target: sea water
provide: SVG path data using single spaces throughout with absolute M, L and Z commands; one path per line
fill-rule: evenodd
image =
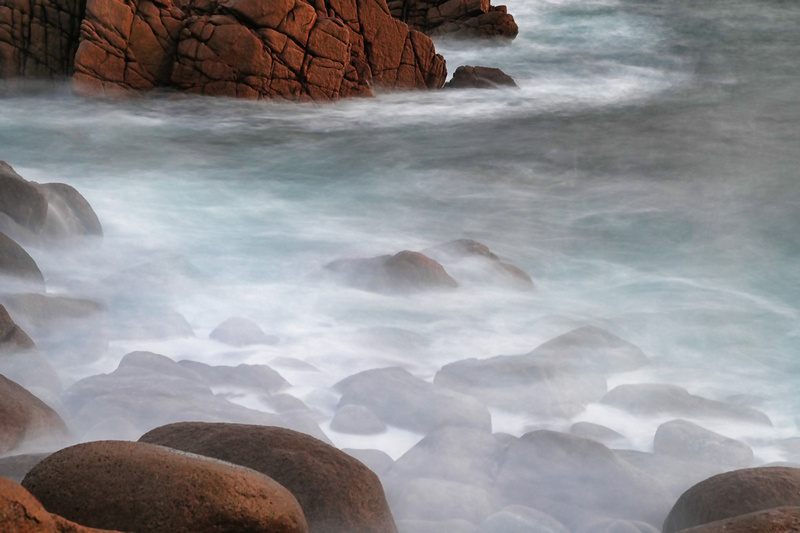
M 516 79 L 519 89 L 378 93 L 376 97 L 325 104 L 297 104 L 158 95 L 118 102 L 74 97 L 66 87 L 28 93 L 8 92 L 0 99 L 0 156 L 27 180 L 71 183 L 90 201 L 104 226 L 104 240 L 67 250 L 29 249 L 47 278 L 49 293 L 94 299 L 108 305 L 110 317 L 127 305 L 159 306 L 180 312 L 192 327 L 196 337 L 147 340 L 114 338 L 103 358 L 83 365 L 52 360 L 67 385 L 83 376 L 112 371 L 125 353 L 140 349 L 211 364 L 268 363 L 290 357 L 315 365 L 317 374 L 278 368 L 293 385 L 289 392 L 330 416 L 339 398 L 329 387 L 346 376 L 372 368 L 401 366 L 427 381 L 445 364 L 465 358 L 525 353 L 557 335 L 583 325 L 600 326 L 639 346 L 654 362 L 646 369 L 614 376 L 609 385 L 640 382 L 671 383 L 712 399 L 743 398 L 771 417 L 774 428 L 711 426 L 754 446 L 760 462 L 786 459 L 771 440 L 797 436 L 800 366 L 800 67 L 796 60 L 800 7 L 794 1 L 564 0 L 510 0 L 507 4 L 521 31 L 508 46 L 436 41 L 451 73 L 461 64 L 499 67 Z M 533 277 L 535 291 L 518 291 L 470 282 L 453 292 L 387 296 L 344 287 L 328 278 L 323 265 L 341 257 L 367 257 L 425 248 L 461 237 L 477 240 Z M 564 430 L 576 419 L 602 423 L 628 436 L 628 447 L 648 451 L 660 419 L 645 422 L 594 403 L 572 420 L 540 420 L 494 411 L 494 429 L 518 435 L 536 426 Z M 208 339 L 208 333 L 226 318 L 247 316 L 280 341 L 275 345 L 235 349 Z M 378 437 L 353 437 L 331 431 L 324 421 L 321 426 L 336 445 L 383 449 L 396 458 L 422 436 L 397 430 Z M 265 409 L 257 398 L 243 395 L 233 401 Z

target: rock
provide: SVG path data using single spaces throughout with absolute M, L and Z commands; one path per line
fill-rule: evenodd
M 416 478 L 404 484 L 396 493 L 389 491 L 389 499 L 393 513 L 400 519 L 436 521 L 453 520 L 457 519 L 475 523 L 479 523 L 488 517 L 494 510 L 494 503 L 491 494 L 483 488 L 464 483 L 430 478 Z
M 394 465 L 394 460 L 385 452 L 375 449 L 361 449 L 343 448 L 342 451 L 358 460 L 369 468 L 380 477 L 384 475 Z
M 8 285 L 10 281 L 18 284 L 23 288 L 44 292 L 45 288 L 45 282 L 44 277 L 38 266 L 32 257 L 18 244 L 4 233 L 0 233 L 0 279 L 9 278 L 9 281 L 3 280 L 3 284 Z
M 423 477 L 437 478 L 488 487 L 492 484 L 495 475 L 502 461 L 506 446 L 501 440 L 484 430 L 462 427 L 444 427 L 429 433 L 395 462 L 389 478 L 402 480 Z
M 0 477 L 0 527 L 4 532 L 15 533 L 99 533 L 106 531 L 82 526 L 69 521 L 57 515 L 49 513 L 33 495 L 20 485 L 10 480 Z
M 275 344 L 279 341 L 277 337 L 266 335 L 256 323 L 244 317 L 231 317 L 216 327 L 209 335 L 210 338 L 229 345 L 239 347 L 260 344 Z
M 83 93 L 111 94 L 168 87 L 191 93 L 233 97 L 258 98 L 282 97 L 294 100 L 330 100 L 342 97 L 372 94 L 373 85 L 394 88 L 421 89 L 442 87 L 446 73 L 444 60 L 436 54 L 429 38 L 391 17 L 382 0 L 337 0 L 308 3 L 304 0 L 282 0 L 270 3 L 268 8 L 257 0 L 227 0 L 214 4 L 197 0 L 185 3 L 139 1 L 129 4 L 119 0 L 91 0 L 87 3 L 83 36 L 75 57 L 74 85 Z
M 551 417 L 571 417 L 582 411 L 587 404 L 602 397 L 607 390 L 606 380 L 603 375 L 572 370 L 571 365 L 566 367 L 561 362 L 539 357 L 536 353 L 514 356 L 498 356 L 480 360 L 473 358 L 457 361 L 443 366 L 435 375 L 434 384 L 475 397 L 487 405 L 513 412 L 520 412 Z
M 446 365 L 435 375 L 434 383 L 476 397 L 488 405 L 511 411 L 551 417 L 571 417 L 582 411 L 588 403 L 599 400 L 607 391 L 606 374 L 637 369 L 649 363 L 649 359 L 634 345 L 605 330 L 590 325 L 563 334 L 541 345 L 527 354 L 507 356 L 502 355 L 486 359 L 466 359 Z
M 412 27 L 432 36 L 443 36 L 459 38 L 470 38 L 511 40 L 518 35 L 518 26 L 504 5 L 492 6 L 489 0 L 388 0 L 388 6 L 393 16 Z
M 4 161 L 0 161 L 0 212 L 6 215 L 12 222 L 33 233 L 38 233 L 44 226 L 48 209 L 48 203 L 44 192 L 17 174 L 9 164 Z M 0 12 L 0 29 L 4 20 L 14 10 L 9 7 Z M 0 63 L 0 70 L 8 67 Z M 0 47 L 5 43 L 0 37 Z M 5 58 L 5 54 L 0 53 L 0 57 Z
M 291 418 L 246 408 L 214 394 L 208 385 L 190 370 L 166 357 L 142 352 L 135 352 L 126 356 L 114 372 L 87 377 L 75 383 L 64 392 L 64 400 L 72 415 L 77 430 L 97 438 L 117 438 L 116 429 L 125 429 L 124 436 L 135 438 L 156 427 L 175 422 L 190 420 L 213 422 L 231 422 L 286 426 L 325 438 L 319 427 L 302 414 L 293 414 Z M 99 432 L 104 428 L 113 432 L 107 433 Z
M 743 406 L 712 400 L 689 394 L 687 390 L 677 386 L 665 384 L 642 383 L 619 385 L 602 398 L 601 403 L 621 409 L 640 416 L 648 416 L 668 414 L 674 416 L 698 418 L 724 419 L 772 426 L 771 422 L 767 415 L 755 409 Z
M 75 189 L 67 184 L 59 183 L 48 183 L 37 186 L 43 192 L 48 203 L 47 215 L 42 232 L 49 238 L 55 240 L 61 240 L 79 236 L 103 236 L 102 226 L 96 214 L 87 200 Z
M 800 507 L 794 506 L 792 507 L 779 507 L 745 514 L 725 519 L 682 530 L 685 533 L 784 533 L 800 531 Z
M 0 304 L 0 355 L 33 349 L 36 345 L 31 339 L 13 320 L 4 306 Z
M 605 518 L 601 518 L 590 519 L 575 530 L 575 533 L 658 533 L 661 531 L 653 526 L 644 522 L 614 519 Z
M 760 467 L 732 471 L 713 476 L 695 485 L 682 494 L 675 503 L 665 520 L 662 529 L 663 533 L 672 533 L 689 528 L 751 513 L 787 506 L 800 506 L 800 469 L 785 467 Z
M 331 422 L 331 429 L 338 432 L 344 433 L 368 435 L 382 433 L 387 430 L 386 425 L 370 410 L 366 407 L 359 405 L 351 404 L 349 405 L 344 405 L 337 409 L 335 414 Z
M 729 467 L 738 468 L 750 466 L 753 461 L 753 452 L 751 448 L 742 442 L 726 437 L 685 420 L 678 419 L 661 424 L 657 430 L 654 439 L 654 450 L 656 454 L 663 454 L 682 459 L 719 464 Z
M 62 364 L 84 364 L 96 361 L 107 353 L 109 338 L 108 318 L 105 307 L 101 304 L 91 300 L 31 293 L 3 296 L 3 301 L 17 319 L 18 323 L 35 338 L 39 348 L 54 360 Z
M 607 427 L 589 422 L 581 421 L 573 424 L 569 429 L 569 433 L 579 437 L 597 441 L 606 445 L 618 444 L 626 438 L 623 435 Z
M 459 282 L 466 282 L 498 285 L 518 289 L 529 290 L 534 288 L 533 282 L 529 275 L 514 265 L 504 262 L 485 245 L 470 239 L 458 239 L 423 250 L 424 254 L 434 259 L 444 266 Z
M 445 86 L 445 88 L 458 89 L 471 88 L 490 89 L 494 89 L 506 87 L 518 88 L 518 86 L 512 77 L 508 75 L 498 68 L 464 65 L 457 68 L 454 73 L 452 78 Z
M 510 505 L 493 514 L 480 524 L 479 533 L 569 533 L 568 529 L 556 519 L 538 510 L 521 505 Z
M 390 294 L 449 289 L 455 288 L 459 285 L 444 269 L 439 263 L 419 252 L 403 251 L 396 254 L 360 259 L 340 259 L 327 264 L 325 268 L 333 273 L 344 284 L 367 291 Z
M 28 454 L 14 455 L 0 458 L 0 478 L 5 478 L 20 483 L 27 473 L 37 464 L 43 459 L 49 455 L 49 453 L 32 453 Z
M 22 483 L 50 512 L 87 526 L 127 531 L 168 532 L 174 533 L 229 532 L 299 533 L 308 531 L 300 506 L 292 494 L 274 480 L 250 469 L 145 443 L 120 441 L 95 441 L 68 447 L 48 456 L 28 473 Z
M 211 365 L 189 360 L 178 361 L 178 365 L 191 371 L 203 382 L 213 387 L 226 387 L 247 389 L 268 394 L 275 393 L 291 385 L 277 372 L 268 366 L 261 364 L 240 364 L 235 367 L 223 365 Z
M 379 480 L 375 474 L 355 459 L 335 448 L 309 436 L 283 428 L 232 424 L 210 424 L 187 422 L 157 428 L 142 436 L 140 441 L 162 445 L 238 464 L 266 474 L 288 489 L 297 499 L 305 514 L 310 532 L 339 533 L 395 533 L 396 528 Z
M 539 430 L 524 435 L 508 446 L 504 462 L 496 475 L 496 485 L 509 503 L 531 506 L 552 516 L 571 529 L 576 518 L 591 514 L 625 520 L 641 521 L 654 525 L 660 525 L 669 510 L 672 497 L 656 480 L 617 457 L 608 448 L 597 442 L 547 430 Z
M 685 460 L 667 455 L 629 450 L 614 450 L 615 455 L 650 475 L 653 478 L 658 480 L 661 485 L 668 489 L 675 499 L 696 483 L 727 470 L 725 466 L 718 464 L 701 462 L 696 460 Z
M 366 406 L 385 423 L 425 434 L 445 426 L 459 426 L 476 428 L 491 431 L 491 417 L 487 408 L 482 404 L 472 398 L 416 378 L 407 371 L 398 367 L 391 367 L 364 371 L 344 379 L 335 385 L 335 389 L 343 393 L 338 406 L 353 404 Z
M 0 455 L 16 450 L 34 450 L 51 448 L 67 439 L 69 435 L 66 425 L 59 415 L 51 408 L 18 384 L 0 375 Z
M 75 237 L 91 235 L 102 236 L 102 227 L 96 214 L 83 196 L 75 189 L 67 184 L 59 183 L 40 184 L 26 180 L 18 174 L 5 161 L 0 161 L 0 232 L 6 232 L 8 236 L 25 244 L 37 244 L 41 242 L 63 242 Z M 2 27 L 3 15 L 9 13 L 0 11 L 0 27 Z M 3 57 L 2 50 L 3 42 L 0 36 L 0 57 Z M 0 71 L 0 80 L 4 77 Z
M 153 306 L 147 306 L 130 307 L 121 312 L 118 307 L 110 317 L 110 335 L 112 339 L 134 340 L 161 340 L 173 338 L 190 338 L 195 336 L 193 328 L 182 314 L 171 308 L 157 305 Z

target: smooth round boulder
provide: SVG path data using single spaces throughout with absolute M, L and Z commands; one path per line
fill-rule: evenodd
M 86 526 L 137 533 L 245 533 L 304 533 L 308 531 L 302 510 L 292 494 L 272 478 L 247 468 L 146 443 L 122 441 L 94 441 L 65 448 L 45 458 L 27 474 L 22 483 L 50 512 Z
M 761 467 L 737 470 L 716 475 L 698 483 L 682 494 L 677 500 L 663 523 L 662 533 L 671 533 L 696 526 L 768 509 L 789 506 L 800 506 L 800 468 L 778 467 Z
M 655 433 L 653 445 L 655 454 L 665 454 L 679 459 L 717 464 L 734 468 L 751 466 L 754 458 L 753 450 L 746 444 L 707 429 L 686 420 L 676 419 L 661 424 Z
M 78 236 L 102 236 L 103 232 L 101 224 L 95 212 L 87 200 L 72 186 L 62 183 L 48 183 L 36 185 L 44 194 L 48 202 L 48 209 L 45 223 L 42 232 L 51 238 L 60 239 Z
M 44 193 L 33 184 L 29 182 L 16 173 L 12 167 L 4 161 L 0 161 L 0 212 L 6 215 L 17 224 L 35 233 L 39 231 L 44 225 L 47 214 L 48 204 Z
M 363 464 L 345 453 L 313 437 L 284 428 L 241 424 L 185 422 L 158 427 L 142 436 L 140 442 L 157 444 L 238 464 L 266 474 L 280 483 L 294 494 L 303 509 L 311 533 L 396 533 L 396 527 L 381 484 L 377 476 Z
M 32 340 L 13 320 L 4 306 L 0 304 L 0 354 L 35 348 L 35 344 Z
M 510 88 L 519 88 L 513 78 L 498 68 L 481 66 L 462 65 L 456 69 L 451 80 L 445 86 L 445 88 L 458 89 L 472 88 L 487 89 L 496 89 L 505 87 Z

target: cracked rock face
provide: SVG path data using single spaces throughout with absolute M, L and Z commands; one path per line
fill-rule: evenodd
M 510 40 L 516 37 L 519 30 L 513 16 L 508 13 L 505 5 L 492 6 L 489 0 L 388 0 L 388 5 L 394 17 L 406 23 L 412 28 L 419 30 L 430 36 L 445 36 L 449 37 Z
M 0 78 L 72 76 L 75 89 L 82 94 L 118 95 L 168 87 L 189 93 L 253 99 L 279 97 L 300 101 L 333 100 L 343 97 L 371 95 L 374 85 L 394 89 L 440 89 L 446 77 L 445 63 L 428 37 L 392 17 L 384 0 L 206 0 L 56 0 L 45 5 L 36 0 L 10 0 L 0 7 Z

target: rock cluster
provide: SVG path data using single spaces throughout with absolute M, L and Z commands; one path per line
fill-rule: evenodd
M 517 36 L 519 30 L 513 16 L 508 13 L 505 5 L 492 6 L 489 0 L 389 0 L 388 5 L 393 16 L 405 22 L 410 26 L 432 36 L 443 36 L 459 38 L 503 39 L 510 40 Z
M 250 98 L 284 97 L 293 100 L 325 100 L 372 94 L 373 87 L 405 89 L 429 89 L 442 87 L 446 76 L 445 60 L 435 52 L 431 39 L 391 16 L 384 0 L 340 0 L 309 2 L 302 0 L 195 0 L 187 2 L 148 0 L 63 0 L 52 3 L 16 3 L 0 8 L 0 77 L 33 76 L 72 76 L 75 89 L 84 94 L 122 94 L 160 88 L 170 88 L 197 94 Z

